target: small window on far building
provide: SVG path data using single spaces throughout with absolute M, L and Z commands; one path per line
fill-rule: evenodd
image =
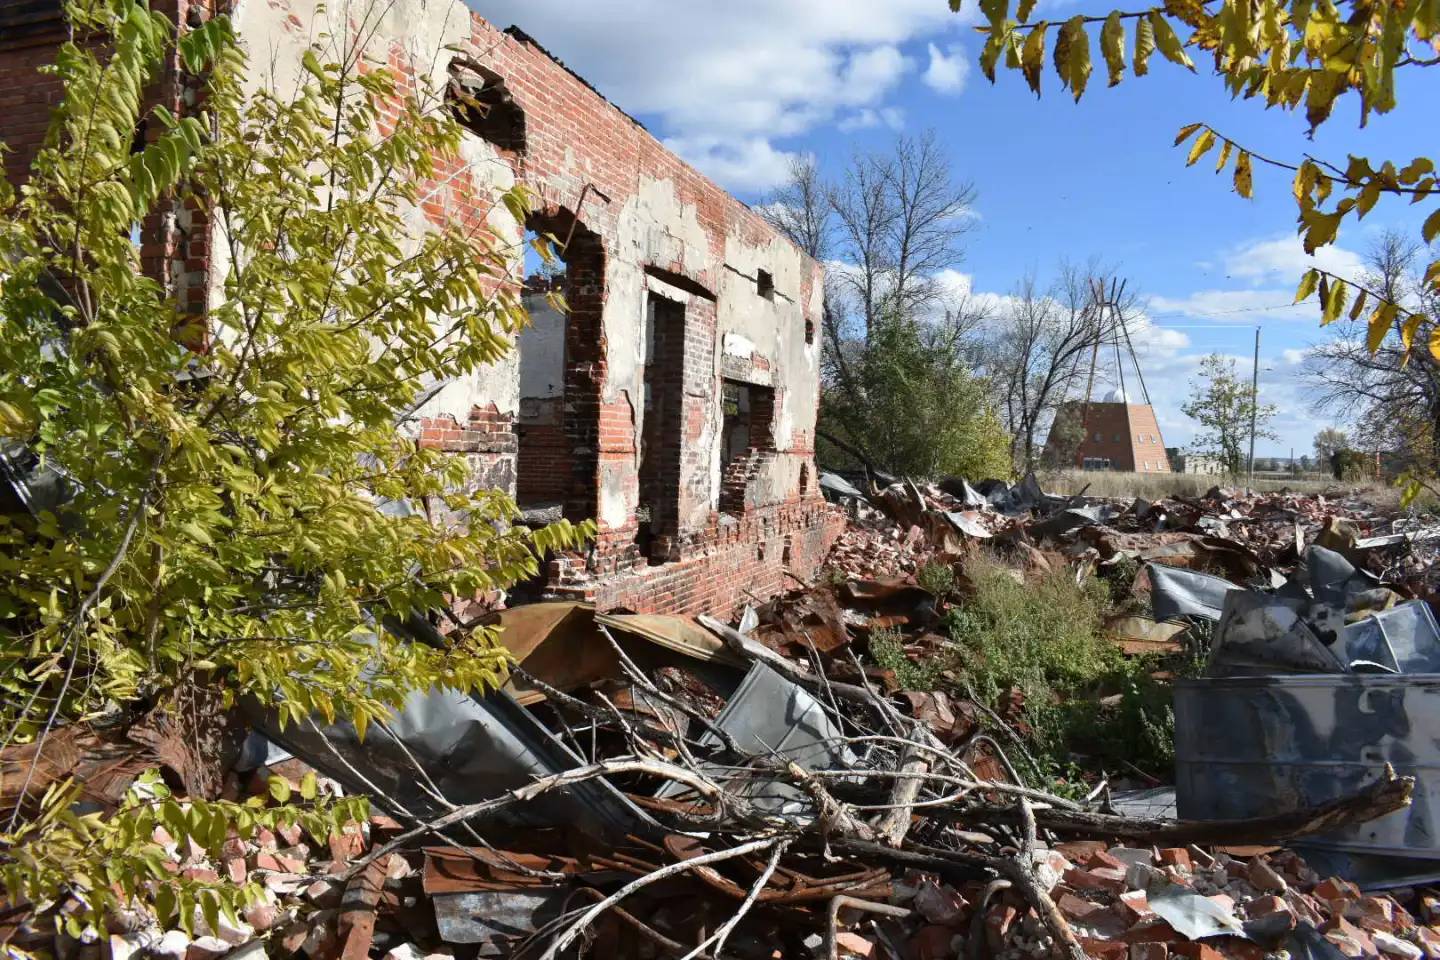
M 1103 442 L 1103 433 L 1097 432 L 1094 436 L 1095 442 Z
M 1114 436 L 1114 442 L 1118 443 L 1123 442 L 1123 435 L 1117 432 Z
M 768 300 L 773 300 L 775 295 L 774 283 L 772 274 L 768 271 L 762 269 L 757 271 L 756 279 L 757 291 L 760 296 Z

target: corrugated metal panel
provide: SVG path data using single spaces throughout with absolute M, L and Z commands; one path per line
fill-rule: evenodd
M 1219 819 L 1251 817 L 1323 802 L 1356 790 L 1378 777 L 1388 762 L 1399 775 L 1415 776 L 1417 785 L 1411 806 L 1382 818 L 1305 841 L 1316 846 L 1362 853 L 1440 859 L 1440 692 L 1440 674 L 1385 675 L 1333 674 L 1327 675 L 1229 677 L 1177 681 L 1175 689 L 1177 802 L 1179 816 L 1188 819 Z

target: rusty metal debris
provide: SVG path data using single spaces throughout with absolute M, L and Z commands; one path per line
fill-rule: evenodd
M 228 842 L 221 857 L 175 849 L 176 868 L 256 884 L 264 900 L 225 928 L 100 935 L 110 959 L 241 960 L 254 951 L 309 960 L 438 960 L 453 957 L 863 957 L 923 960 L 946 957 L 1253 960 L 1283 949 L 1293 957 L 1440 957 L 1440 901 L 1421 889 L 1378 895 L 1317 871 L 1307 857 L 1386 887 L 1387 856 L 1406 856 L 1406 883 L 1427 881 L 1438 779 L 1430 672 L 1440 667 L 1440 634 L 1428 604 L 1432 529 L 1312 496 L 1226 492 L 1151 502 L 1047 495 L 1033 475 L 1018 484 L 898 481 L 878 490 L 822 473 L 820 487 L 851 516 L 822 578 L 727 621 L 597 611 L 583 603 L 538 603 L 494 615 L 516 665 L 507 687 L 482 698 L 426 690 L 362 741 L 342 723 L 286 726 L 251 710 L 250 722 L 275 743 L 253 750 L 244 788 L 260 793 L 270 772 L 295 780 L 314 767 L 326 791 L 370 793 L 376 815 L 329 838 L 293 831 Z M 966 561 L 978 550 L 1007 559 L 1021 581 L 1030 570 L 1105 576 L 1130 596 L 1105 630 L 1128 656 L 1204 654 L 1209 676 L 1176 684 L 1180 819 L 1141 812 L 1102 782 L 1086 795 L 1048 791 L 1023 752 L 1022 689 L 982 703 L 962 690 L 909 689 L 896 655 L 921 668 L 943 650 L 942 615 L 967 590 Z M 87 957 L 40 924 L 0 923 L 0 938 L 19 949 Z M 91 794 L 110 799 L 137 767 L 127 753 L 116 767 L 88 772 Z M 1146 792 L 1163 806 L 1163 783 Z M 892 650 L 884 667 L 872 647 Z

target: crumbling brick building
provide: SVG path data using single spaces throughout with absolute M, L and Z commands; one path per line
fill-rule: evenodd
M 485 220 L 515 252 L 518 277 L 527 234 L 549 234 L 565 242 L 563 272 L 527 279 L 534 319 L 508 360 L 440 390 L 419 413 L 418 440 L 469 456 L 483 482 L 509 490 L 536 517 L 596 518 L 600 533 L 585 555 L 551 558 L 545 588 L 551 594 L 592 599 L 603 608 L 675 612 L 718 611 L 783 590 L 788 574 L 809 578 L 844 521 L 821 498 L 813 455 L 820 361 L 821 268 L 746 206 L 679 159 L 636 122 L 519 29 L 498 30 L 457 0 L 397 0 L 377 5 L 364 17 L 367 57 L 402 72 L 415 89 L 450 90 L 469 132 L 460 157 L 425 186 L 416 224 Z M 0 0 L 0 139 L 14 150 L 5 159 L 7 176 L 21 180 L 59 92 L 55 81 L 34 71 L 50 59 L 63 30 L 58 0 Z M 292 84 L 310 39 L 328 34 L 336 44 L 353 39 L 362 4 L 334 5 L 325 13 L 314 0 L 232 0 L 230 12 L 259 84 Z M 182 309 L 202 310 L 219 278 L 210 274 L 209 224 L 193 210 L 160 211 L 142 226 L 142 253 L 149 268 L 172 284 Z M 522 182 L 540 199 L 536 212 L 523 224 L 494 202 L 496 191 Z M 212 15 L 215 0 L 156 0 L 155 5 L 182 24 Z M 183 108 L 186 80 L 173 63 L 155 96 L 175 109 Z M 539 292 L 548 284 L 563 290 L 570 312 L 549 310 Z M 471 99 L 485 104 L 484 117 L 464 106 Z
M 1086 469 L 1099 469 L 1143 473 L 1170 473 L 1172 469 L 1154 409 L 1150 404 L 1131 404 L 1121 391 L 1113 391 L 1102 401 L 1073 400 L 1064 402 L 1056 412 L 1044 453 L 1047 462 Z

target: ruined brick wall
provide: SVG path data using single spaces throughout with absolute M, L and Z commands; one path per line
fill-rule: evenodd
M 54 62 L 58 46 L 69 38 L 59 0 L 0 0 L 0 141 L 9 152 L 0 154 L 6 178 L 17 187 L 25 178 L 44 140 L 52 113 L 62 94 L 59 78 L 39 72 L 40 68 Z M 146 217 L 139 230 L 141 263 L 148 274 L 166 284 L 184 316 L 198 316 L 205 307 L 205 275 L 210 253 L 211 226 L 193 205 L 162 198 L 157 209 Z M 161 68 L 147 95 L 150 103 L 162 105 L 178 116 L 195 106 L 198 81 L 182 74 L 174 55 Z M 211 0 L 153 0 L 149 6 L 182 26 L 202 22 L 212 14 Z M 196 349 L 205 348 L 203 326 L 191 324 L 177 327 L 177 339 Z M 137 132 L 139 142 L 154 142 L 165 130 L 153 122 Z
M 599 608 L 686 614 L 709 612 L 726 617 L 757 598 L 766 598 L 799 586 L 786 571 L 808 580 L 818 570 L 846 522 L 843 514 L 822 502 L 808 501 L 756 509 L 742 516 L 718 516 L 707 538 L 709 549 L 674 563 L 597 578 L 577 574 L 566 559 L 552 561 L 549 571 L 557 596 L 593 601 Z
M 1056 423 L 1066 420 L 1078 425 L 1083 417 L 1086 428 L 1073 460 L 1073 466 L 1080 467 L 1087 458 L 1108 459 L 1113 470 L 1133 472 L 1168 473 L 1171 469 L 1153 407 L 1135 404 L 1092 402 L 1087 406 L 1081 401 L 1068 401 L 1057 414 Z M 1052 438 L 1059 435 L 1052 429 Z M 1047 444 L 1047 456 L 1051 448 Z
M 53 62 L 55 50 L 64 37 L 59 0 L 32 3 L 0 3 L 0 139 L 12 152 L 0 156 L 6 177 L 17 187 L 44 140 L 51 111 L 60 98 L 59 78 L 38 73 L 39 68 Z
M 819 370 L 822 270 L 747 207 L 692 168 L 520 30 L 499 30 L 455 0 L 398 0 L 376 5 L 366 30 L 368 61 L 390 64 L 411 91 L 440 91 L 454 78 L 473 80 L 477 71 L 464 62 L 452 71 L 451 50 L 479 65 L 487 90 L 499 90 L 508 113 L 503 137 L 477 126 L 457 157 L 441 160 L 414 213 L 415 238 L 437 224 L 487 225 L 513 254 L 516 283 L 525 271 L 519 254 L 528 228 L 565 241 L 563 389 L 539 398 L 521 395 L 524 341 L 510 358 L 447 386 L 426 403 L 410 428 L 420 443 L 466 454 L 485 482 L 513 492 L 523 501 L 560 500 L 569 519 L 596 519 L 599 531 L 592 549 L 551 563 L 555 592 L 591 596 L 604 607 L 662 610 L 730 610 L 748 591 L 761 597 L 783 588 L 786 568 L 807 579 L 822 560 L 842 521 L 818 494 L 813 453 Z M 313 0 L 269 0 L 235 5 L 235 30 L 252 55 L 252 86 L 292 90 L 310 37 L 340 45 L 363 17 L 352 2 L 346 22 Z M 183 311 L 199 312 L 223 275 L 223 251 L 210 252 L 207 227 L 182 210 L 146 226 L 143 252 L 155 272 L 176 282 Z M 0 76 L 12 79 L 0 95 L 0 139 L 38 138 L 56 90 L 32 71 L 50 52 L 34 44 L 0 53 Z M 773 391 L 754 435 L 766 437 L 763 454 L 735 464 L 721 450 L 723 379 Z M 657 302 L 681 311 L 664 371 L 647 377 L 647 318 Z M 537 211 L 523 223 L 495 200 L 499 191 L 519 182 L 537 197 Z M 663 417 L 666 429 L 647 446 L 664 454 L 647 466 L 641 432 L 649 416 Z M 159 102 L 183 104 L 187 93 L 178 79 Z M 658 390 L 676 406 L 647 409 L 646 394 Z M 173 15 L 189 14 L 188 0 L 169 0 Z M 382 126 L 399 111 L 382 109 Z

